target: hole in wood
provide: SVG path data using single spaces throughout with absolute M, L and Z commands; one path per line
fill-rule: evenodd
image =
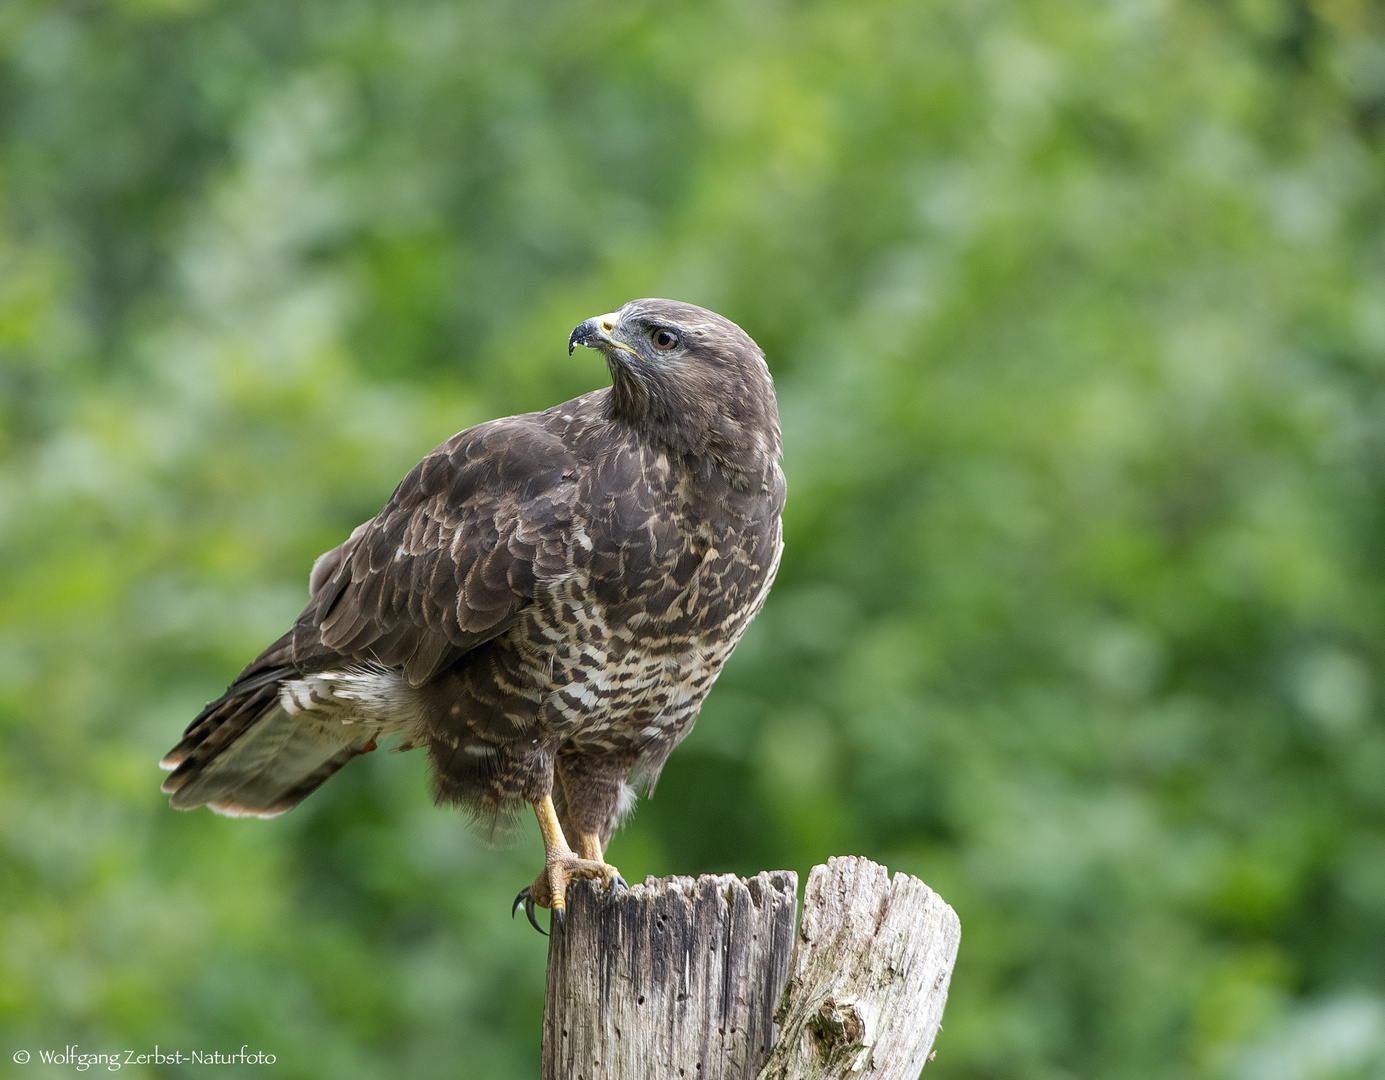
M 854 1001 L 847 1000 L 839 1002 L 829 997 L 808 1023 L 816 1039 L 828 1053 L 837 1045 L 850 1045 L 862 1043 L 866 1033 L 866 1023 Z

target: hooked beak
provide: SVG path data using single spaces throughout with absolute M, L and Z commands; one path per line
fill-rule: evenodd
M 629 352 L 638 357 L 637 353 L 627 345 L 614 339 L 611 335 L 618 322 L 618 313 L 610 313 L 588 319 L 575 328 L 569 339 L 569 356 L 573 353 L 577 345 L 594 348 L 598 348 L 607 353 L 613 349 Z

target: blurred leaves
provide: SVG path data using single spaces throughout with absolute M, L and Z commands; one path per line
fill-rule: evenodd
M 1342 1077 L 1380 1074 L 1385 960 L 1385 735 L 1380 702 L 1385 518 L 1385 29 L 1377 6 L 1354 0 L 856 2 L 689 4 L 213 0 L 95 4 L 16 0 L 0 9 L 0 997 L 0 1030 L 15 1047 L 257 1046 L 278 1055 L 283 1076 L 522 1076 L 537 1062 L 543 947 L 505 911 L 535 867 L 535 838 L 493 852 L 429 800 L 416 756 L 359 761 L 287 818 L 251 823 L 169 812 L 152 766 L 186 722 L 299 608 L 310 561 L 378 508 L 407 467 L 452 431 L 500 413 L 543 407 L 604 382 L 598 362 L 564 354 L 570 327 L 637 295 L 673 295 L 723 310 L 765 345 L 780 388 L 791 491 L 781 581 L 658 787 L 611 850 L 627 875 L 797 867 L 850 851 L 924 877 L 959 909 L 966 935 L 934 1072 L 951 1076 Z

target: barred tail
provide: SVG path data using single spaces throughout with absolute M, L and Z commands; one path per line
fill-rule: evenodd
M 274 817 L 291 809 L 351 759 L 376 747 L 372 733 L 337 723 L 322 723 L 303 713 L 292 715 L 279 703 L 280 682 L 297 674 L 289 668 L 259 673 L 253 678 L 236 684 L 219 700 L 210 704 L 188 728 L 182 741 L 162 759 L 159 766 L 172 771 L 161 787 L 175 809 L 188 810 L 204 805 L 224 816 Z

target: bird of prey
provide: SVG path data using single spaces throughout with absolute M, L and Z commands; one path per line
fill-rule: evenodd
M 720 670 L 768 593 L 780 561 L 785 484 L 776 398 L 762 351 L 740 327 L 710 310 L 666 299 L 641 299 L 578 325 L 568 342 L 603 352 L 612 384 L 540 412 L 492 420 L 460 432 L 427 455 L 402 481 L 382 510 L 311 567 L 309 601 L 291 629 L 246 667 L 221 697 L 207 705 L 160 764 L 171 772 L 162 786 L 176 809 L 206 806 L 223 815 L 272 817 L 291 809 L 345 764 L 392 735 L 399 750 L 425 746 L 431 762 L 434 798 L 493 822 L 533 805 L 545 847 L 545 868 L 519 898 L 535 927 L 534 905 L 549 907 L 561 925 L 569 880 L 592 877 L 613 891 L 625 883 L 603 855 L 613 830 L 691 727 Z

